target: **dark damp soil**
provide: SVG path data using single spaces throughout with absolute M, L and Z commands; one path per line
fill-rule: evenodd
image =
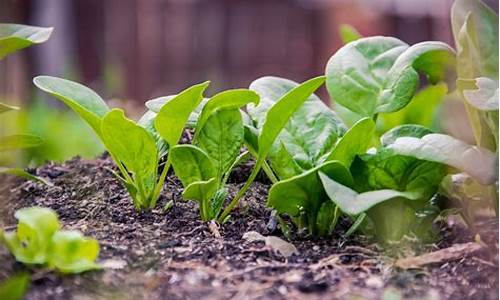
M 51 163 L 31 171 L 52 181 L 55 186 L 50 186 L 4 177 L 0 189 L 0 204 L 1 226 L 10 230 L 15 228 L 14 210 L 33 205 L 49 207 L 57 211 L 65 229 L 76 229 L 99 240 L 101 248 L 100 260 L 111 268 L 79 275 L 65 276 L 39 268 L 29 269 L 17 263 L 0 245 L 0 281 L 17 272 L 28 271 L 32 274 L 32 282 L 25 299 L 282 299 L 395 299 L 399 297 L 417 299 L 498 299 L 498 221 L 484 218 L 478 225 L 482 241 L 488 245 L 482 250 L 456 260 L 445 261 L 418 269 L 402 270 L 393 267 L 394 256 L 387 256 L 375 242 L 359 234 L 348 238 L 341 236 L 349 224 L 344 220 L 330 239 L 310 240 L 294 235 L 291 241 L 298 249 L 298 253 L 286 259 L 268 248 L 262 242 L 247 242 L 241 238 L 245 232 L 252 231 L 284 238 L 280 231 L 269 222 L 271 213 L 264 205 L 269 184 L 263 177 L 252 186 L 239 207 L 228 222 L 217 229 L 222 237 L 216 237 L 209 224 L 199 219 L 196 203 L 181 201 L 181 184 L 173 175 L 169 176 L 156 209 L 149 212 L 136 212 L 125 191 L 109 170 L 115 167 L 106 155 L 94 160 L 72 159 L 62 164 Z M 421 247 L 417 250 L 397 251 L 400 256 L 417 255 L 424 251 L 432 251 L 475 240 L 474 236 L 460 222 L 449 222 L 441 227 L 439 240 L 434 244 Z M 233 194 L 249 174 L 250 162 L 235 171 L 230 181 L 230 189 Z M 170 198 L 176 202 L 172 209 L 164 212 L 163 207 Z

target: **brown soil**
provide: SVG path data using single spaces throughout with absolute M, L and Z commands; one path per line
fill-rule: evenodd
M 104 156 L 95 160 L 72 159 L 62 164 L 51 163 L 32 171 L 38 175 L 48 178 L 54 183 L 52 187 L 16 179 L 2 185 L 0 192 L 0 213 L 3 227 L 13 230 L 15 223 L 13 214 L 16 209 L 35 205 L 49 207 L 57 211 L 65 228 L 76 229 L 99 240 L 101 247 L 100 260 L 125 264 L 119 268 L 85 273 L 81 275 L 65 276 L 38 268 L 31 269 L 32 283 L 25 299 L 278 299 L 374 299 L 394 297 L 436 299 L 498 299 L 498 221 L 484 220 L 478 224 L 482 239 L 488 246 L 481 251 L 454 261 L 446 261 L 419 269 L 399 270 L 393 267 L 394 256 L 414 255 L 474 240 L 472 235 L 462 224 L 449 222 L 441 227 L 440 240 L 434 244 L 391 251 L 391 256 L 386 255 L 377 244 L 366 237 L 358 235 L 348 238 L 341 236 L 349 224 L 343 219 L 337 231 L 330 239 L 308 240 L 295 234 L 291 241 L 300 253 L 287 259 L 267 248 L 264 243 L 241 240 L 246 231 L 256 231 L 264 235 L 274 235 L 284 238 L 278 229 L 270 228 L 270 212 L 264 205 L 269 184 L 263 179 L 254 184 L 231 219 L 219 228 L 222 238 L 217 238 L 206 223 L 199 219 L 196 203 L 181 201 L 181 184 L 173 175 L 169 175 L 156 210 L 149 212 L 136 212 L 125 191 L 109 170 L 114 168 L 108 157 Z M 27 268 L 13 259 L 4 248 L 0 247 L 0 280 Z M 230 186 L 232 193 L 241 185 L 249 169 L 248 165 L 234 171 Z M 174 207 L 166 212 L 162 209 L 168 198 L 176 200 Z

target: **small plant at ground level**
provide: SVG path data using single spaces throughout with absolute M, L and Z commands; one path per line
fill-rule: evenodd
M 174 97 L 164 104 L 157 115 L 149 122 L 154 122 L 155 132 L 152 132 L 147 122 L 142 123 L 142 126 L 125 117 L 124 112 L 119 109 L 110 110 L 102 98 L 90 89 L 80 84 L 63 79 L 46 76 L 39 76 L 34 79 L 35 86 L 59 99 L 75 111 L 81 118 L 87 122 L 101 140 L 112 157 L 120 172 L 115 174 L 123 183 L 132 199 L 136 209 L 147 208 L 154 208 L 161 192 L 166 175 L 170 167 L 171 160 L 169 155 L 159 177 L 158 175 L 160 158 L 165 150 L 164 144 L 171 148 L 178 143 L 190 114 L 195 110 L 202 100 L 202 94 L 208 85 L 208 82 L 192 86 Z M 163 138 L 165 142 L 159 143 L 157 133 Z
M 22 274 L 17 274 L 10 277 L 0 283 L 0 299 L 17 300 L 22 300 L 29 286 L 30 282 L 30 276 L 25 273 L 20 273 Z
M 241 146 L 244 138 L 244 131 L 241 107 L 249 103 L 259 103 L 259 98 L 257 94 L 248 90 L 230 90 L 215 95 L 206 103 L 198 117 L 195 134 L 191 145 L 178 145 L 171 149 L 172 162 L 175 173 L 179 178 L 184 186 L 183 197 L 189 200 L 197 200 L 199 203 L 201 219 L 206 220 L 212 220 L 218 217 L 227 193 L 226 183 L 232 169 L 248 157 L 248 152 L 240 153 Z
M 102 268 L 94 261 L 98 258 L 99 246 L 97 241 L 93 239 L 85 237 L 78 231 L 66 230 L 60 230 L 60 224 L 56 213 L 50 209 L 38 207 L 22 208 L 16 212 L 15 216 L 18 221 L 17 231 L 2 232 L 1 238 L 11 253 L 15 256 L 16 260 L 28 265 L 44 265 L 65 273 L 79 273 L 90 270 Z

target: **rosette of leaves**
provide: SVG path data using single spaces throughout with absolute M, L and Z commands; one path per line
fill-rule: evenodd
M 412 234 L 424 239 L 432 237 L 432 223 L 439 212 L 437 206 L 433 205 L 431 199 L 435 195 L 444 176 L 454 170 L 448 170 L 446 166 L 468 172 L 472 176 L 480 182 L 487 183 L 495 180 L 496 175 L 494 164 L 496 159 L 494 154 L 485 149 L 465 144 L 461 141 L 446 135 L 433 133 L 427 128 L 416 125 L 404 125 L 395 128 L 382 136 L 380 148 L 373 148 L 366 153 L 357 156 L 350 169 L 355 183 L 353 188 L 340 183 L 326 173 L 319 173 L 326 192 L 330 198 L 345 213 L 352 216 L 361 216 L 366 215 L 373 226 L 375 234 L 379 239 L 386 241 L 398 241 L 405 235 Z
M 292 114 L 270 147 L 268 157 L 275 181 L 269 192 L 267 204 L 281 214 L 287 214 L 300 229 L 306 229 L 310 235 L 323 236 L 330 234 L 334 228 L 340 213 L 335 204 L 328 197 L 324 190 L 319 177 L 319 172 L 323 172 L 345 184 L 351 186 L 353 182 L 349 169 L 350 165 L 356 154 L 364 152 L 369 145 L 374 129 L 374 124 L 368 117 L 359 121 L 348 130 L 332 110 L 327 107 L 318 97 L 311 92 L 296 111 Z M 264 125 L 267 121 L 268 110 L 282 97 L 300 85 L 287 79 L 272 77 L 262 77 L 251 84 L 250 89 L 255 90 L 261 97 L 261 102 L 259 106 L 249 107 L 248 113 L 252 121 L 247 127 L 247 142 L 249 149 L 261 146 L 253 144 L 253 136 L 264 130 Z
M 203 93 L 209 83 L 207 82 L 195 85 L 172 97 L 162 105 L 159 111 L 153 118 L 147 119 L 143 118 L 142 122 L 137 123 L 125 117 L 124 112 L 119 109 L 110 109 L 101 97 L 90 89 L 80 84 L 63 79 L 46 76 L 39 76 L 34 79 L 35 86 L 57 98 L 67 105 L 81 117 L 94 131 L 105 146 L 116 165 L 119 171 L 116 175 L 124 185 L 133 201 L 134 206 L 138 209 L 150 209 L 154 208 L 159 197 L 168 171 L 172 162 L 169 154 L 164 165 L 160 164 L 160 158 L 165 155 L 168 148 L 172 148 L 179 142 L 187 122 L 191 114 L 200 104 L 203 98 Z
M 245 89 L 224 91 L 210 98 L 203 107 L 198 116 L 195 133 L 193 138 L 192 145 L 177 145 L 171 149 L 172 163 L 176 174 L 184 185 L 183 198 L 198 201 L 201 218 L 205 220 L 212 220 L 218 217 L 227 194 L 226 183 L 232 169 L 249 156 L 247 152 L 240 153 L 244 137 L 244 131 L 241 107 L 249 103 L 259 103 L 259 98 L 256 93 Z
M 17 230 L 8 232 L 2 232 L 2 239 L 9 250 L 19 262 L 29 265 L 43 265 L 57 270 L 63 273 L 78 273 L 101 268 L 95 261 L 98 258 L 99 248 L 98 242 L 94 239 L 84 237 L 79 231 L 60 230 L 60 224 L 56 213 L 50 209 L 39 207 L 22 208 L 15 213 L 15 217 L 18 221 Z

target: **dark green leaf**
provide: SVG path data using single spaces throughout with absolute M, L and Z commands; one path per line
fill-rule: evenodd
M 178 145 L 173 147 L 170 153 L 173 167 L 177 176 L 181 181 L 185 188 L 194 182 L 207 181 L 217 176 L 217 170 L 207 154 L 199 148 L 191 145 Z

